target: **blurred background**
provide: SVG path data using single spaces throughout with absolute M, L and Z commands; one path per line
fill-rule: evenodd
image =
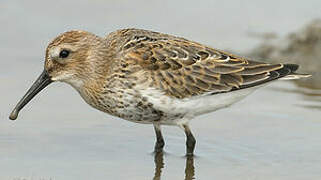
M 0 0 L 0 51 L 1 55 L 0 68 L 1 95 L 0 104 L 0 179 L 8 180 L 17 179 L 78 179 L 185 179 L 320 179 L 321 124 L 321 0 L 285 0 L 281 1 L 231 0 L 180 1 L 166 0 L 159 1 L 149 0 L 74 0 L 65 1 L 33 0 L 27 1 L 17 0 Z M 167 33 L 183 37 L 217 48 L 262 61 L 297 63 L 301 65 L 300 72 L 311 73 L 314 77 L 299 81 L 280 81 L 259 90 L 241 102 L 229 108 L 194 119 L 191 124 L 197 140 L 195 159 L 186 159 L 184 155 L 185 149 L 184 134 L 180 129 L 173 127 L 163 127 L 166 141 L 166 152 L 164 156 L 156 157 L 151 153 L 154 145 L 154 134 L 152 126 L 135 124 L 101 113 L 85 104 L 76 91 L 67 85 L 58 83 L 49 86 L 22 111 L 17 121 L 9 121 L 8 116 L 12 109 L 36 78 L 42 72 L 46 45 L 59 34 L 72 29 L 86 30 L 102 36 L 118 29 L 130 27 L 140 28 Z

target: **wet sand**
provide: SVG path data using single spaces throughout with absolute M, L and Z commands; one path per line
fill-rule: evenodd
M 300 27 L 312 19 L 321 15 L 314 6 L 321 5 L 320 0 L 310 4 L 287 0 L 275 7 L 276 0 L 263 4 L 253 1 L 242 2 L 230 1 L 209 1 L 205 4 L 194 4 L 186 1 L 184 9 L 178 8 L 181 3 L 170 1 L 155 2 L 139 1 L 76 1 L 80 3 L 57 1 L 42 1 L 22 2 L 5 0 L 0 2 L 0 20 L 2 27 L 0 50 L 2 55 L 0 80 L 2 84 L 0 91 L 2 95 L 0 105 L 0 180 L 24 179 L 75 179 L 79 180 L 98 179 L 184 179 L 292 179 L 321 179 L 321 140 L 321 92 L 298 87 L 294 83 L 281 81 L 266 86 L 230 108 L 196 118 L 190 124 L 197 140 L 196 157 L 192 159 L 184 158 L 185 140 L 184 134 L 178 127 L 163 127 L 163 133 L 166 141 L 165 156 L 152 154 L 155 138 L 152 126 L 131 123 L 105 114 L 89 107 L 72 88 L 65 84 L 57 83 L 51 85 L 23 109 L 17 121 L 9 121 L 8 116 L 15 104 L 43 69 L 44 49 L 50 40 L 60 32 L 72 29 L 84 29 L 102 35 L 121 27 L 140 27 L 179 35 L 221 49 L 232 49 L 237 52 L 243 52 L 254 47 L 260 41 L 246 37 L 248 31 L 254 29 L 260 32 L 276 31 L 282 35 Z M 72 7 L 70 12 L 64 11 L 62 7 Z M 226 15 L 227 9 L 238 13 Z M 290 3 L 292 8 L 284 9 Z M 274 13 L 267 15 L 273 9 Z

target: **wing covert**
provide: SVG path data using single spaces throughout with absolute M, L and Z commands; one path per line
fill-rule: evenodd
M 148 83 L 150 87 L 153 87 L 162 90 L 167 94 L 179 98 L 184 98 L 198 95 L 218 93 L 241 89 L 243 85 L 250 86 L 264 80 L 268 79 L 271 71 L 275 71 L 282 68 L 283 64 L 269 64 L 253 61 L 243 58 L 193 42 L 180 38 L 168 35 L 157 34 L 152 37 L 147 35 L 131 38 L 123 47 L 121 57 L 131 66 L 129 67 L 137 70 L 131 75 L 138 76 L 144 76 L 144 83 Z

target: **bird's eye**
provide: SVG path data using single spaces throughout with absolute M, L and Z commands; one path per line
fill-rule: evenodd
M 62 58 L 67 58 L 70 52 L 67 50 L 63 50 L 59 53 L 59 57 Z

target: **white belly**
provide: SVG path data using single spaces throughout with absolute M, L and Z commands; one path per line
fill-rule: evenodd
M 222 108 L 228 107 L 234 103 L 239 101 L 257 89 L 257 87 L 252 88 L 248 88 L 225 93 L 216 94 L 212 95 L 205 95 L 188 98 L 182 99 L 173 98 L 166 95 L 155 89 L 141 90 L 141 92 L 144 96 L 148 98 L 148 101 L 152 103 L 154 107 L 168 114 L 184 114 L 184 118 L 169 122 L 162 122 L 165 124 L 179 124 L 184 123 L 189 120 L 196 116 L 215 111 Z

